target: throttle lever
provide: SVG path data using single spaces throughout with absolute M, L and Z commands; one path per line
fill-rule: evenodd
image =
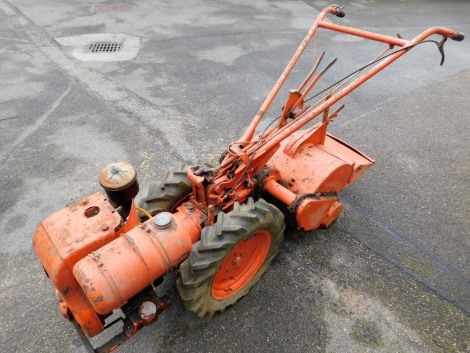
M 439 51 L 440 52 L 442 57 L 441 59 L 440 66 L 442 66 L 444 62 L 445 58 L 444 49 L 444 45 L 447 40 L 447 37 L 444 36 L 440 42 L 439 42 L 437 46 Z

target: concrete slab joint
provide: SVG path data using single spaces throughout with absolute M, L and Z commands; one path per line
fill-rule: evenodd
M 95 33 L 75 36 L 54 38 L 55 40 L 68 54 L 81 61 L 90 61 L 109 62 L 126 61 L 135 59 L 138 53 L 140 46 L 140 37 L 130 35 L 122 33 L 117 33 L 113 34 L 109 33 Z M 114 43 L 115 47 L 119 47 L 119 50 L 111 51 L 90 51 L 90 47 L 97 43 L 110 43 L 112 48 Z

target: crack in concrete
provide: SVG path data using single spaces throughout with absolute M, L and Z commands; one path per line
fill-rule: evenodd
M 12 41 L 16 42 L 27 43 L 31 43 L 27 40 L 25 40 L 16 38 L 12 38 L 8 37 L 0 36 L 0 40 Z
M 19 116 L 11 116 L 13 117 L 9 117 L 0 119 L 0 121 L 5 121 L 19 118 Z
M 171 148 L 166 148 L 175 159 L 186 162 L 197 159 L 195 148 L 186 139 L 184 126 L 185 120 L 180 112 L 174 109 L 169 112 L 165 112 L 142 97 L 113 81 L 101 73 L 87 68 L 78 67 L 74 60 L 67 56 L 49 34 L 41 27 L 37 25 L 16 7 L 7 1 L 3 0 L 0 8 L 5 14 L 10 24 L 25 34 L 38 49 L 42 53 L 62 70 L 66 71 L 68 75 L 78 80 L 87 90 L 97 94 L 106 105 L 113 106 L 117 112 L 125 112 L 120 116 L 129 121 L 129 116 L 134 117 L 147 129 L 156 131 L 162 134 L 163 145 Z M 197 144 L 218 147 L 209 139 L 203 136 L 198 136 Z M 169 125 L 167 116 L 172 117 Z
M 48 111 L 47 111 L 34 122 L 34 124 L 30 125 L 26 128 L 23 131 L 4 152 L 0 156 L 0 164 L 3 164 L 9 157 L 17 146 L 23 142 L 27 138 L 37 130 L 47 119 L 60 105 L 64 98 L 68 95 L 71 90 L 71 85 L 69 84 L 68 88 L 56 99 Z
M 344 199 L 344 196 L 342 199 L 344 205 L 352 208 L 361 214 L 365 219 L 388 235 L 405 244 L 428 260 L 437 267 L 451 276 L 461 284 L 470 289 L 470 281 L 466 280 L 459 272 L 459 271 L 441 259 L 434 255 L 418 244 L 399 232 L 395 231 L 385 224 L 377 219 L 371 212 L 362 207 Z
M 398 272 L 402 273 L 408 276 L 422 285 L 428 290 L 433 293 L 438 297 L 443 300 L 453 304 L 463 312 L 470 316 L 470 312 L 463 303 L 449 295 L 446 291 L 432 284 L 426 279 L 422 276 L 413 271 L 408 269 L 403 266 L 391 256 L 387 255 L 385 252 L 381 251 L 370 245 L 367 241 L 357 234 L 350 231 L 344 227 L 336 226 L 338 230 L 350 237 L 369 250 L 385 262 L 391 265 L 396 268 Z

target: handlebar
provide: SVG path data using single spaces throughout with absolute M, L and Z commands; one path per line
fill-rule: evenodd
M 346 16 L 344 11 L 339 5 L 330 5 L 321 11 L 312 27 L 287 65 L 283 72 L 267 97 L 246 131 L 239 141 L 245 143 L 251 141 L 254 135 L 256 128 L 286 80 L 313 36 L 314 36 L 318 28 L 323 28 L 380 42 L 387 43 L 391 48 L 398 46 L 403 48 L 415 46 L 418 43 L 423 41 L 428 37 L 434 34 L 439 34 L 447 38 L 450 38 L 456 41 L 462 41 L 465 37 L 463 33 L 446 28 L 440 27 L 433 27 L 426 30 L 410 41 L 398 37 L 393 37 L 359 29 L 347 27 L 324 21 L 324 19 L 329 13 L 340 18 Z M 372 70 L 360 80 L 354 88 L 347 90 L 346 94 L 348 93 L 404 54 L 407 50 L 397 53 L 377 66 L 374 70 Z M 223 167 L 229 160 L 224 160 Z
M 438 34 L 456 41 L 462 41 L 465 37 L 463 33 L 447 28 L 443 27 L 432 27 L 424 31 L 413 39 L 410 43 L 411 44 L 417 43 L 422 41 L 434 34 Z
M 436 31 L 431 34 L 437 33 L 456 41 L 463 41 L 465 37 L 465 35 L 464 34 L 460 32 L 447 29 L 445 28 L 435 27 L 431 29 L 436 30 Z M 341 18 L 345 17 L 345 12 L 343 8 L 338 5 L 331 5 L 322 12 L 329 12 L 340 18 Z

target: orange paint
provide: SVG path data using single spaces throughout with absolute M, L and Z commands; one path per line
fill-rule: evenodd
M 153 219 L 149 220 L 106 245 L 88 255 L 76 263 L 73 269 L 74 276 L 94 310 L 99 314 L 106 315 L 126 303 L 128 299 L 135 295 L 158 279 L 178 266 L 191 252 L 193 240 L 199 239 L 204 214 L 196 209 L 190 214 L 180 211 L 173 214 L 171 224 L 167 229 L 160 229 L 154 224 Z
M 266 258 L 271 246 L 271 236 L 269 232 L 265 230 L 259 230 L 253 234 L 252 238 L 241 241 L 225 258 L 216 274 L 211 287 L 211 294 L 216 299 L 223 300 L 235 294 L 247 284 L 256 274 Z
M 65 314 L 69 311 L 80 325 L 87 336 L 91 337 L 102 331 L 104 318 L 100 317 L 94 310 L 87 299 L 83 294 L 73 275 L 72 270 L 76 263 L 91 252 L 100 248 L 118 237 L 115 231 L 122 219 L 101 193 L 96 193 L 46 218 L 39 227 L 33 237 L 33 247 L 50 279 L 53 283 L 62 301 L 60 302 L 61 312 Z

